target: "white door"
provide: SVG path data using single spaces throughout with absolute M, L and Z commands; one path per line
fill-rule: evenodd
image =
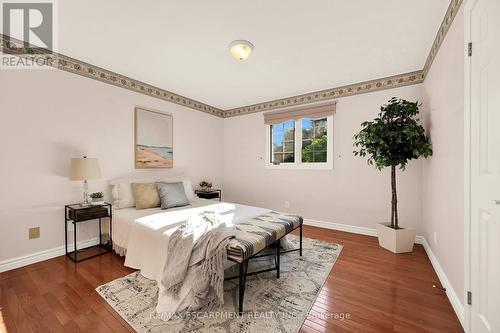
M 472 0 L 470 15 L 470 33 L 472 45 L 472 55 L 470 59 L 471 143 L 471 184 L 470 267 L 471 299 L 470 326 L 473 333 L 491 332 L 500 333 L 500 0 Z

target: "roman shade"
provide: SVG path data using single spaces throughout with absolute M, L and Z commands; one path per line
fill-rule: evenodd
M 333 115 L 336 109 L 336 102 L 330 102 L 327 104 L 303 106 L 299 108 L 288 109 L 268 112 L 264 113 L 264 120 L 265 124 L 270 125 L 280 123 L 292 119 L 296 120 L 297 119 L 305 118 L 318 119 L 327 117 Z

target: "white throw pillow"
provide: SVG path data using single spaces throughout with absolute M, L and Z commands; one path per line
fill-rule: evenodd
M 116 209 L 120 209 L 132 207 L 135 207 L 135 202 L 132 190 L 131 183 L 153 183 L 157 181 L 157 177 L 152 177 L 148 178 L 140 178 L 136 179 L 132 178 L 123 178 L 110 181 L 112 188 L 111 192 L 113 201 L 113 207 Z

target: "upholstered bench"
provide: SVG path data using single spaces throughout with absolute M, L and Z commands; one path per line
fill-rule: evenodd
M 278 279 L 280 274 L 280 254 L 295 251 L 299 251 L 300 256 L 302 256 L 302 230 L 303 218 L 297 215 L 292 215 L 275 212 L 274 211 L 249 220 L 243 223 L 235 224 L 236 236 L 230 240 L 227 249 L 227 256 L 229 260 L 236 262 L 239 266 L 239 275 L 234 277 L 226 278 L 225 280 L 239 278 L 239 313 L 243 313 L 243 302 L 246 279 L 247 276 L 268 271 L 276 270 Z M 271 255 L 267 254 L 259 255 L 262 251 L 274 244 L 276 245 L 275 260 L 275 267 L 250 273 L 247 272 L 248 265 L 248 261 L 254 258 Z M 282 238 L 299 227 L 299 249 L 294 249 L 285 251 L 281 251 L 279 243 Z

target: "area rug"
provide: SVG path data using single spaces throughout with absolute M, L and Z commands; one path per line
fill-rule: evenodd
M 136 272 L 98 287 L 96 291 L 138 332 L 154 333 L 159 332 L 270 332 L 297 333 L 302 325 L 342 249 L 341 245 L 308 238 L 303 238 L 303 257 L 297 251 L 281 255 L 280 279 L 276 279 L 276 272 L 272 271 L 247 277 L 244 304 L 244 314 L 238 317 L 238 279 L 226 281 L 224 285 L 225 295 L 225 303 L 221 308 L 208 312 L 190 312 L 186 318 L 165 322 L 154 312 L 157 303 L 158 289 L 156 282 L 145 278 Z M 274 262 L 271 256 L 250 260 L 248 272 L 273 267 Z M 293 235 L 291 240 L 298 248 L 298 238 Z M 235 275 L 233 271 L 226 271 L 226 277 Z

